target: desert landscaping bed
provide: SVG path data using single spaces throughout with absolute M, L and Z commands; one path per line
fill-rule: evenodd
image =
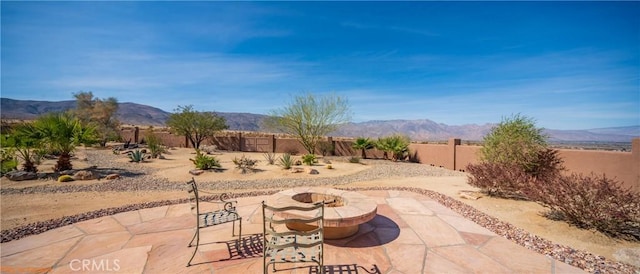
M 192 176 L 187 172 L 194 167 L 188 160 L 192 150 L 180 149 L 171 151 L 166 160 L 152 160 L 147 163 L 131 164 L 121 155 L 115 155 L 103 150 L 85 150 L 80 152 L 77 167 L 94 166 L 122 171 L 124 176 L 115 180 L 100 180 L 60 183 L 50 180 L 36 180 L 32 182 L 9 182 L 3 177 L 0 192 L 2 199 L 2 243 L 80 221 L 132 210 L 186 202 L 185 183 Z M 331 158 L 333 169 L 328 171 L 322 164 L 313 167 L 320 171 L 320 175 L 296 174 L 281 171 L 278 166 L 269 166 L 263 161 L 259 166 L 260 170 L 254 174 L 237 174 L 229 160 L 244 154 L 222 152 L 219 156 L 225 170 L 221 172 L 210 172 L 196 177 L 200 187 L 218 192 L 231 190 L 234 197 L 243 197 L 272 194 L 280 190 L 302 185 L 309 186 L 329 185 L 344 189 L 359 190 L 391 189 L 415 192 L 432 198 L 462 215 L 494 232 L 523 246 L 593 273 L 640 273 L 640 268 L 607 259 L 589 252 L 554 243 L 508 223 L 512 220 L 500 220 L 473 207 L 457 198 L 422 188 L 402 186 L 350 186 L 354 183 L 384 179 L 399 181 L 403 178 L 438 177 L 465 177 L 464 173 L 412 163 L 395 163 L 381 160 L 365 161 L 366 165 L 348 163 L 347 159 Z M 95 207 L 80 207 L 61 216 L 53 214 L 43 214 L 34 218 L 25 218 L 23 223 L 17 217 L 11 222 L 6 221 L 21 210 L 19 204 L 24 204 L 22 212 L 30 210 L 28 199 L 39 196 L 46 207 L 48 197 L 52 197 L 51 205 L 55 206 L 54 199 L 64 199 L 71 195 L 78 199 L 78 205 L 83 198 L 90 201 L 102 196 L 112 197 L 96 203 Z M 258 152 L 246 155 L 258 160 L 262 157 Z M 11 210 L 7 210 L 9 203 L 13 204 Z

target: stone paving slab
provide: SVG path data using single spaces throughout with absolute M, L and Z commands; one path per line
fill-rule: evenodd
M 262 219 L 260 205 L 268 196 L 238 198 L 238 208 L 243 220 L 243 236 L 240 243 L 231 233 L 231 223 L 201 230 L 201 245 L 191 267 L 185 266 L 194 249 L 186 247 L 194 232 L 195 221 L 188 204 L 173 205 L 122 213 L 77 223 L 0 245 L 0 272 L 5 273 L 198 273 L 262 273 Z M 415 193 L 394 190 L 384 191 L 359 191 L 371 197 L 378 205 L 377 215 L 370 221 L 360 225 L 358 233 L 348 238 L 325 241 L 325 269 L 331 273 L 584 273 L 584 271 L 522 247 L 464 218 L 433 200 Z M 281 264 L 277 273 L 318 273 L 314 266 L 301 264 Z

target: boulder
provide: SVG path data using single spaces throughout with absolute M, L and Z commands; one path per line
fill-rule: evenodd
M 77 172 L 73 175 L 74 180 L 92 180 L 97 178 L 96 176 L 93 172 L 86 170 L 82 170 Z
M 30 180 L 37 179 L 38 175 L 34 172 L 18 171 L 12 171 L 5 174 L 5 177 L 12 181 L 17 181 Z
M 73 175 L 76 171 L 77 170 L 72 170 L 73 169 L 69 170 L 64 170 L 59 172 L 60 175 Z
M 307 171 L 308 174 L 315 175 L 319 174 L 319 171 L 315 169 L 311 168 L 308 168 Z
M 296 167 L 292 167 L 291 169 L 291 173 L 300 173 L 304 172 L 304 168 Z
M 205 172 L 203 171 L 205 170 L 193 169 L 195 170 L 190 170 L 189 173 L 196 176 L 200 175 Z
M 105 176 L 105 179 L 108 180 L 114 180 L 120 178 L 120 175 L 116 173 L 112 173 L 114 174 L 109 174 Z

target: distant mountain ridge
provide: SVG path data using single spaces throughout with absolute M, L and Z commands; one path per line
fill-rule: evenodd
M 398 133 L 406 135 L 415 141 L 437 141 L 446 140 L 453 137 L 465 140 L 482 140 L 483 136 L 487 134 L 495 124 L 478 125 L 474 124 L 460 125 L 448 125 L 424 119 L 418 120 L 380 120 L 346 124 L 330 135 L 344 137 L 366 137 L 375 138 Z M 635 126 L 578 130 L 563 130 L 545 129 L 551 141 L 579 141 L 602 142 L 629 142 L 635 137 L 640 137 L 640 125 Z M 53 102 L 49 101 L 17 100 L 5 98 L 0 98 L 0 115 L 2 119 L 30 120 L 49 112 L 60 112 L 75 108 L 75 100 Z M 122 124 L 141 125 L 163 126 L 170 114 L 170 113 L 154 107 L 135 103 L 126 102 L 119 104 L 117 115 Z M 215 112 L 225 118 L 230 130 L 251 131 L 259 131 L 261 122 L 266 116 L 261 114 L 243 113 Z

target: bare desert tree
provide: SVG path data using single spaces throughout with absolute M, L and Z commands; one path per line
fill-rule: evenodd
M 333 94 L 318 97 L 308 92 L 306 95 L 294 96 L 292 101 L 282 108 L 271 111 L 269 116 L 263 120 L 263 127 L 268 130 L 274 130 L 296 136 L 307 151 L 312 154 L 315 153 L 318 144 L 324 136 L 338 129 L 339 126 L 349 122 L 351 118 L 348 101 L 347 99 Z
M 208 138 L 211 138 L 215 132 L 223 130 L 228 128 L 225 118 L 211 112 L 203 112 L 195 111 L 191 105 L 187 106 L 178 106 L 174 113 L 170 114 L 168 119 L 166 125 L 170 127 L 173 132 L 186 136 L 192 144 L 194 148 L 199 149 L 201 143 Z

